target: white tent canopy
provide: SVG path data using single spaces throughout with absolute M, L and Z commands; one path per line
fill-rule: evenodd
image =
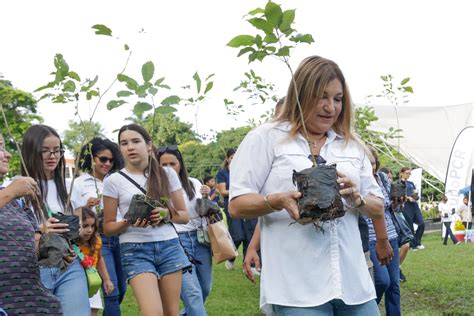
M 370 129 L 375 131 L 386 132 L 391 128 L 400 128 L 402 137 L 399 141 L 400 147 L 400 152 L 410 159 L 425 170 L 443 182 L 445 181 L 448 164 L 452 148 L 459 133 L 465 128 L 469 126 L 474 126 L 474 103 L 449 106 L 414 106 L 410 105 L 396 106 L 374 106 L 375 113 L 379 120 L 371 123 Z M 396 146 L 399 144 L 397 139 L 388 140 L 392 146 Z M 474 153 L 471 159 L 471 166 L 474 166 Z

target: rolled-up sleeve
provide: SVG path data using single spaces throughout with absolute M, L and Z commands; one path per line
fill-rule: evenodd
M 238 148 L 230 166 L 230 199 L 249 193 L 259 193 L 264 185 L 272 166 L 274 154 L 270 140 L 268 138 L 268 129 L 265 135 L 251 131 L 244 139 Z

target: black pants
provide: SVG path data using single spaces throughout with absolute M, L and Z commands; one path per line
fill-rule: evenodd
M 414 238 L 410 243 L 411 248 L 415 248 L 421 245 L 421 240 L 424 233 L 425 227 L 424 221 L 420 210 L 418 206 L 415 202 L 407 202 L 403 210 L 403 214 L 407 223 L 411 230 L 414 236 Z M 416 223 L 418 226 L 416 232 L 415 232 L 413 224 Z M 415 205 L 406 205 L 409 203 L 413 203 Z
M 444 225 L 446 229 L 446 231 L 443 243 L 445 245 L 447 245 L 448 236 L 450 237 L 454 245 L 455 244 L 459 241 L 455 238 L 455 237 L 452 231 L 450 225 L 451 227 L 451 222 L 443 222 Z

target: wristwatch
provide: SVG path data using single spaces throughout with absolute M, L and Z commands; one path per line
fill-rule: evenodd
M 360 200 L 361 200 L 359 205 L 355 207 L 357 208 L 361 208 L 365 206 L 366 205 L 366 201 L 363 196 L 360 196 Z

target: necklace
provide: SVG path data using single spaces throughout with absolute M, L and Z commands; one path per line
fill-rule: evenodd
M 317 141 L 308 140 L 308 142 L 313 148 L 317 148 L 324 140 L 325 142 L 326 137 L 325 133 L 322 138 Z

